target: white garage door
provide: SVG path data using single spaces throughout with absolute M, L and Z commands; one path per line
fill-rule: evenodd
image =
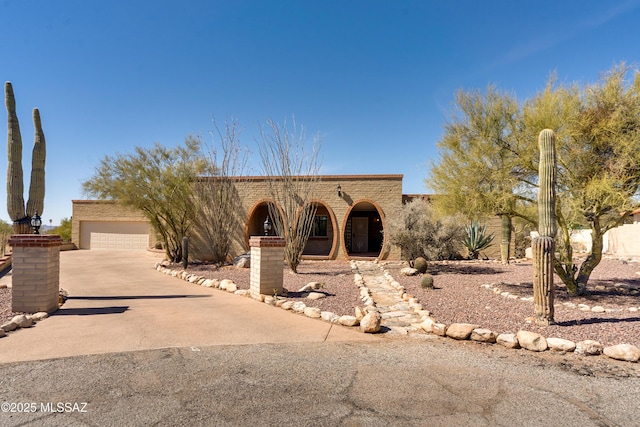
M 93 222 L 83 221 L 81 224 L 81 249 L 105 250 L 143 251 L 148 248 L 149 242 L 149 227 L 147 223 L 133 222 Z

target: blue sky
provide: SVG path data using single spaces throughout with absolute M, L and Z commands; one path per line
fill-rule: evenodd
M 281 122 L 292 115 L 306 127 L 309 140 L 318 132 L 323 138 L 321 153 L 324 174 L 404 174 L 404 193 L 429 192 L 424 182 L 430 161 L 437 158 L 437 144 L 452 107 L 454 93 L 459 89 L 481 89 L 492 83 L 524 100 L 542 89 L 554 69 L 562 81 L 590 82 L 622 60 L 636 66 L 640 61 L 640 0 L 622 1 L 404 1 L 400 0 L 244 1 L 172 1 L 0 0 L 0 79 L 13 82 L 24 145 L 23 168 L 28 182 L 33 135 L 31 108 L 39 107 L 47 143 L 45 224 L 71 216 L 71 200 L 85 198 L 80 187 L 105 155 L 133 152 L 133 146 L 178 145 L 190 134 L 200 134 L 208 141 L 214 115 L 219 123 L 234 115 L 243 127 L 241 142 L 253 152 L 253 173 L 260 174 L 257 141 L 259 125 L 270 119 Z M 7 220 L 5 183 L 0 186 L 0 218 Z M 6 171 L 6 149 L 2 151 L 0 167 Z

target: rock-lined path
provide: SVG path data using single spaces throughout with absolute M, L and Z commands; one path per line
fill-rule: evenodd
M 404 288 L 385 270 L 377 263 L 370 261 L 353 261 L 354 273 L 359 274 L 362 278 L 376 307 L 382 318 L 381 325 L 390 331 L 402 334 L 413 332 L 423 332 L 419 325 L 429 314 L 415 299 L 407 295 Z

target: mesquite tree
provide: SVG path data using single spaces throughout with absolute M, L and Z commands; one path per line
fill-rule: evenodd
M 555 135 L 553 131 L 548 128 L 540 132 L 538 139 L 538 144 L 540 152 L 539 171 L 538 214 L 538 226 L 539 236 L 533 239 L 532 243 L 533 263 L 534 310 L 536 323 L 541 326 L 547 326 L 554 322 L 554 269 L 555 237 L 557 232 L 555 211 L 556 207 L 556 160 Z
M 202 155 L 200 138 L 191 136 L 186 138 L 183 145 L 171 148 L 165 147 L 158 143 L 151 147 L 134 147 L 134 153 L 105 156 L 95 170 L 94 175 L 83 183 L 83 190 L 87 195 L 103 199 L 116 200 L 123 205 L 141 211 L 161 240 L 168 260 L 179 263 L 183 258 L 182 245 L 182 238 L 190 235 L 198 213 L 198 207 L 193 184 L 198 177 L 213 172 L 213 168 Z
M 22 160 L 22 142 L 13 89 L 11 82 L 5 82 L 5 102 L 8 115 L 8 159 L 7 182 L 7 208 L 9 216 L 13 221 L 13 231 L 17 234 L 26 234 L 31 233 L 30 218 L 37 213 L 41 215 L 44 207 L 45 181 L 45 174 L 46 146 L 45 139 L 41 124 L 40 114 L 37 108 L 33 108 L 33 119 L 35 131 L 34 145 L 32 153 L 32 167 L 28 201 L 25 208 L 24 199 L 24 194 Z
M 440 142 L 441 159 L 433 168 L 431 178 L 427 183 L 435 192 L 444 196 L 437 199 L 472 218 L 497 213 L 528 223 L 533 229 L 538 226 L 536 193 L 538 188 L 538 148 L 536 143 L 540 129 L 553 129 L 556 136 L 557 168 L 556 172 L 558 199 L 555 213 L 557 224 L 555 272 L 566 286 L 570 295 L 586 294 L 589 277 L 602 258 L 604 233 L 624 223 L 639 206 L 640 186 L 640 72 L 622 64 L 609 70 L 594 84 L 559 84 L 552 75 L 545 89 L 518 106 L 513 96 L 497 93 L 492 88 L 485 94 L 475 92 L 461 93 L 457 99 L 458 112 L 447 126 Z M 573 229 L 590 228 L 593 245 L 591 251 L 581 263 L 574 258 L 570 238 Z
M 461 213 L 470 219 L 477 219 L 483 216 L 500 215 L 502 219 L 501 259 L 503 263 L 509 263 L 511 235 L 513 219 L 521 215 L 517 211 L 522 206 L 516 191 L 519 187 L 518 176 L 518 156 L 514 154 L 518 150 L 521 115 L 518 103 L 514 95 L 499 91 L 495 86 L 489 86 L 485 93 L 478 91 L 460 91 L 456 93 L 456 107 L 449 122 L 445 126 L 445 134 L 438 144 L 441 152 L 439 164 L 432 164 L 430 177 L 426 182 L 439 196 L 433 200 L 437 210 L 448 214 Z

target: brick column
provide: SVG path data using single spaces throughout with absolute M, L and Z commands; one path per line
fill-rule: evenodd
M 275 236 L 252 236 L 249 243 L 251 248 L 251 253 L 250 292 L 253 297 L 257 297 L 261 294 L 268 295 L 273 295 L 276 288 L 279 295 L 283 289 L 283 266 L 285 241 L 283 237 Z
M 59 235 L 16 234 L 9 239 L 9 243 L 12 247 L 12 311 L 32 313 L 45 311 L 49 313 L 55 311 L 58 307 L 59 281 L 59 252 L 62 241 Z

